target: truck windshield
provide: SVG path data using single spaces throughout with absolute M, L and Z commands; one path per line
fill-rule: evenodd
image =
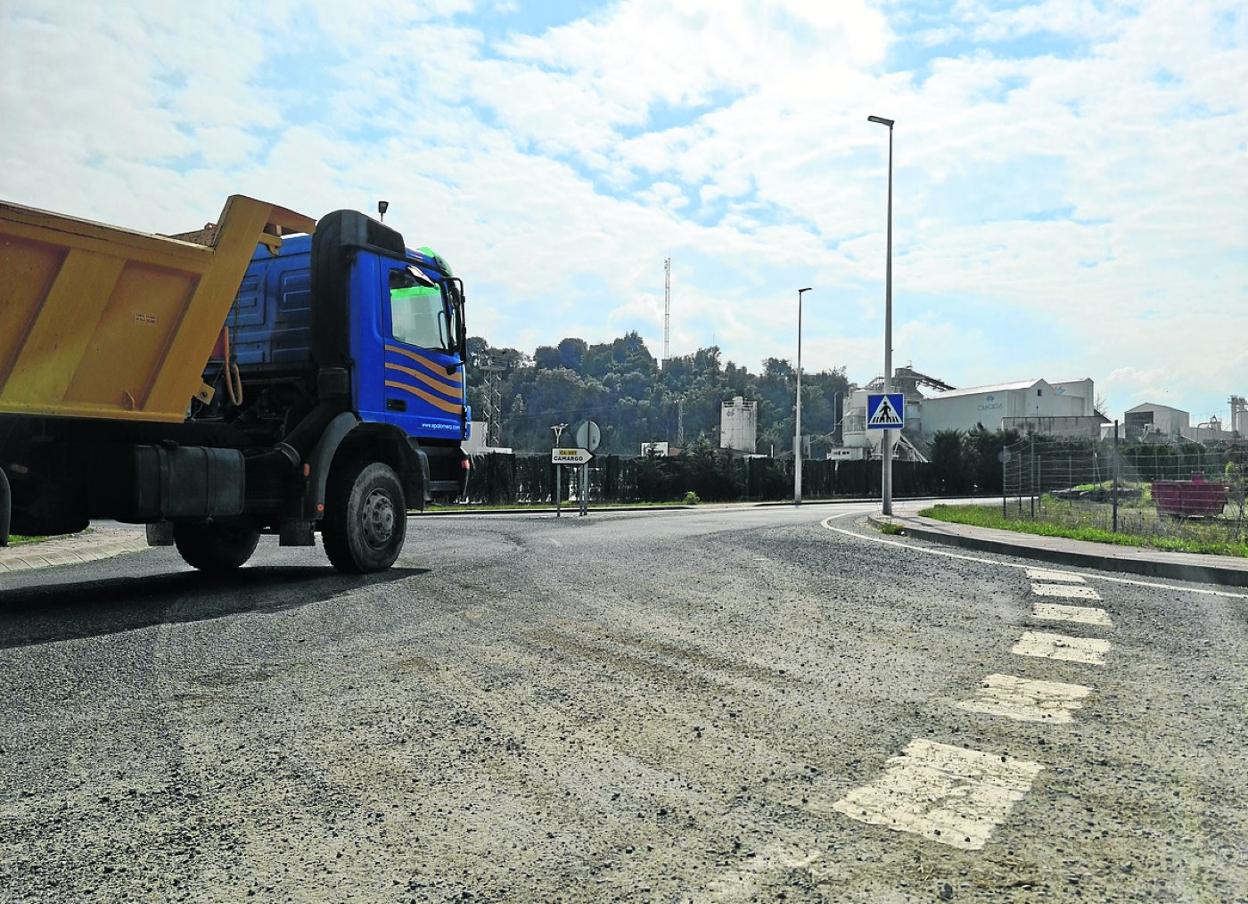
M 392 333 L 394 339 L 403 343 L 429 349 L 450 349 L 452 337 L 447 334 L 448 318 L 442 316 L 445 310 L 443 293 L 441 287 L 428 287 L 417 284 L 416 280 L 406 270 L 390 270 L 390 306 Z

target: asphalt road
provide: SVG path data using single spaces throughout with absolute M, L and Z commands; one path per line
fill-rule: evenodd
M 1029 575 L 1025 563 L 887 539 L 855 523 L 865 505 L 567 516 L 417 518 L 398 568 L 367 579 L 334 574 L 317 550 L 280 549 L 269 539 L 237 578 L 209 580 L 187 570 L 172 550 L 155 549 L 94 564 L 0 577 L 0 901 L 1090 901 L 1248 901 L 1248 597 L 1087 572 Z

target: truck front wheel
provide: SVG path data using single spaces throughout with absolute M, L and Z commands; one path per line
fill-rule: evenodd
M 395 562 L 404 543 L 406 526 L 406 504 L 402 484 L 392 468 L 380 462 L 354 462 L 332 469 L 326 493 L 326 510 L 322 526 L 322 536 L 328 560 L 340 571 L 359 574 L 383 571 Z
M 212 522 L 208 523 L 175 523 L 173 530 L 174 542 L 178 551 L 186 563 L 199 570 L 214 573 L 233 571 L 242 566 L 251 556 L 257 547 L 260 535 L 259 531 L 253 524 L 242 522 Z

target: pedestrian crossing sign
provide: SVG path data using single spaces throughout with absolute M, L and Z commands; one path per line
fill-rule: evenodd
M 904 398 L 902 393 L 889 393 L 887 394 L 869 394 L 867 402 L 867 418 L 866 425 L 868 429 L 892 429 L 899 430 L 904 428 Z

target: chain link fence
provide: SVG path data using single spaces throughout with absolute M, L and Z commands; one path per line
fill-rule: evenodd
M 1083 527 L 1157 539 L 1172 538 L 1177 549 L 1187 540 L 1207 545 L 1242 543 L 1248 540 L 1245 515 L 1245 491 L 1248 480 L 1248 444 L 1229 444 L 1214 448 L 1195 444 L 1128 443 L 1111 440 L 1066 440 L 1034 436 L 1005 448 L 1002 454 L 1003 514 L 1007 517 L 1052 523 L 1071 528 Z

